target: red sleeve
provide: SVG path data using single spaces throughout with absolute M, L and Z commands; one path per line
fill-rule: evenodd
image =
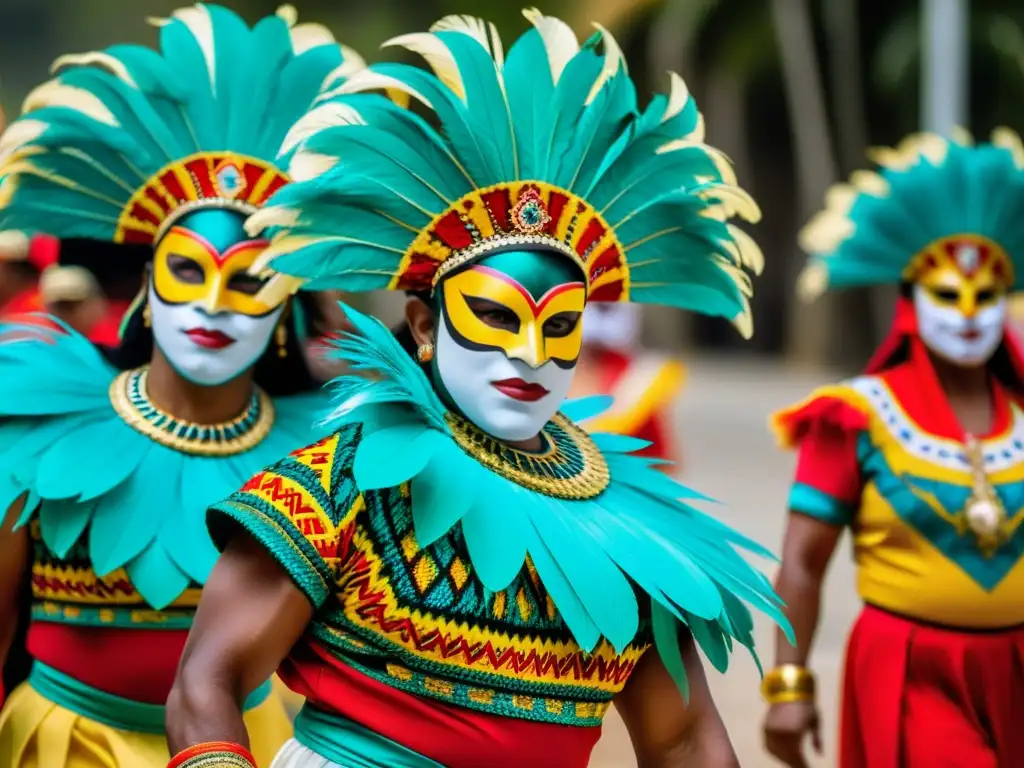
M 795 479 L 797 483 L 812 487 L 844 504 L 855 504 L 859 501 L 862 487 L 862 480 L 857 451 L 857 444 L 860 432 L 845 430 L 827 424 L 819 423 L 809 430 L 800 443 Z
M 820 393 L 801 404 L 778 413 L 773 418 L 773 426 L 784 445 L 799 448 L 796 476 L 789 496 L 789 508 L 836 525 L 850 524 L 859 505 L 863 482 L 858 455 L 858 444 L 868 425 L 867 412 L 848 396 L 840 386 L 827 393 Z

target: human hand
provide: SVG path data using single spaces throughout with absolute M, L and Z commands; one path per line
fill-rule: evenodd
M 765 749 L 774 757 L 789 768 L 808 768 L 803 748 L 805 737 L 809 735 L 816 754 L 822 755 L 822 744 L 820 732 L 820 718 L 816 703 L 812 701 L 797 701 L 775 704 L 770 707 L 763 726 Z

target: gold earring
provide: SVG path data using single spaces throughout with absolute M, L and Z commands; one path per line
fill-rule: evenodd
M 143 309 L 143 319 L 144 327 L 148 328 L 151 327 L 151 309 L 150 304 L 146 303 Z
M 278 357 L 283 358 L 287 357 L 287 328 L 283 322 L 277 326 L 275 333 Z
M 430 362 L 434 359 L 435 350 L 434 345 L 430 343 L 426 343 L 419 346 L 416 353 L 417 360 L 421 363 L 425 364 Z

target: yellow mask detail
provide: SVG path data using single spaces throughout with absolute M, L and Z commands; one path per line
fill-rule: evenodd
M 168 304 L 200 303 L 208 313 L 229 312 L 256 317 L 265 315 L 275 310 L 277 306 L 270 306 L 255 298 L 263 281 L 248 275 L 248 270 L 268 244 L 266 240 L 255 240 L 240 242 L 220 252 L 199 234 L 182 227 L 173 227 L 161 241 L 154 256 L 154 289 L 159 298 Z
M 582 341 L 582 324 L 579 317 L 586 304 L 586 288 L 582 282 L 566 283 L 552 287 L 543 297 L 536 299 L 518 282 L 507 274 L 478 264 L 443 281 L 443 303 L 453 331 L 461 344 L 469 348 L 502 350 L 509 359 L 519 359 L 535 369 L 550 360 L 564 367 L 573 366 L 579 355 Z

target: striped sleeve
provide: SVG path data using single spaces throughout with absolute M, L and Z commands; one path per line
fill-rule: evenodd
M 353 525 L 354 512 L 361 500 L 351 483 L 344 484 L 349 493 L 335 494 L 338 476 L 345 474 L 344 467 L 335 466 L 351 453 L 342 446 L 339 451 L 339 436 L 336 434 L 296 452 L 257 474 L 238 491 L 210 509 L 210 527 L 218 546 L 223 546 L 232 525 L 242 527 L 272 555 L 316 608 L 320 608 L 331 594 L 339 574 L 341 541 L 347 540 L 347 528 Z

